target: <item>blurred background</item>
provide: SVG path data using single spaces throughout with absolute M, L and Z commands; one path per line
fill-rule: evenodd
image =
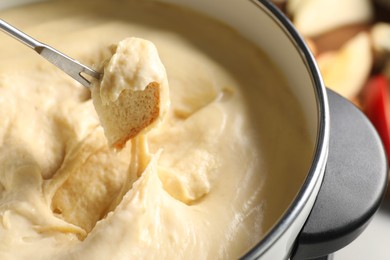
M 304 38 L 315 58 L 321 71 L 326 86 L 332 89 L 351 101 L 365 113 L 377 130 L 381 138 L 389 159 L 390 157 L 390 99 L 389 95 L 390 81 L 390 0 L 271 0 L 275 5 L 289 18 Z M 334 260 L 353 259 L 359 259 L 390 260 L 390 189 L 388 189 L 387 194 L 378 212 L 362 235 L 348 246 L 334 254 Z

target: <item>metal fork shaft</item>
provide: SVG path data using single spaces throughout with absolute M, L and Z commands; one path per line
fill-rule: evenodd
M 0 29 L 26 45 L 34 50 L 43 57 L 50 62 L 73 78 L 80 83 L 86 87 L 90 87 L 91 82 L 81 74 L 86 74 L 97 79 L 101 78 L 102 74 L 86 66 L 51 47 L 38 41 L 26 34 L 4 21 L 5 20 L 0 19 Z

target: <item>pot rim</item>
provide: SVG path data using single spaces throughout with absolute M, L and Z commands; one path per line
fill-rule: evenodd
M 311 196 L 318 196 L 313 194 L 317 182 L 322 180 L 322 176 L 327 159 L 328 151 L 330 126 L 329 125 L 329 108 L 326 90 L 324 83 L 315 59 L 307 45 L 294 26 L 279 9 L 267 0 L 251 0 L 256 6 L 264 11 L 271 19 L 275 21 L 280 29 L 288 36 L 290 40 L 295 46 L 307 68 L 311 76 L 312 84 L 314 88 L 317 107 L 317 133 L 311 165 L 304 182 L 297 195 L 275 226 L 249 251 L 242 258 L 257 258 L 264 254 L 279 240 L 292 224 L 301 212 Z

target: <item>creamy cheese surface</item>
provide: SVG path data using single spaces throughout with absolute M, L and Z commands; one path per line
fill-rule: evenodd
M 130 36 L 149 40 L 156 46 L 168 77 L 171 104 L 162 122 L 146 134 L 135 137 L 119 152 L 109 148 L 88 90 L 8 36 L 0 36 L 0 259 L 236 259 L 256 244 L 281 215 L 296 193 L 303 180 L 309 164 L 311 147 L 304 128 L 301 110 L 283 78 L 264 54 L 228 27 L 185 9 L 152 1 L 108 0 L 89 1 L 59 0 L 22 7 L 0 12 L 1 17 L 36 38 L 85 63 L 101 70 L 112 53 L 108 47 Z M 142 82 L 143 77 L 123 55 L 117 59 L 118 76 L 124 81 Z M 140 78 L 129 79 L 121 64 Z M 101 95 L 109 100 L 115 99 L 115 92 Z M 125 85 L 118 84 L 118 92 Z

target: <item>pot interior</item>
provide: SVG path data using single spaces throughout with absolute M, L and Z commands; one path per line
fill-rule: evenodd
M 264 197 L 266 208 L 263 223 L 264 235 L 271 230 L 283 216 L 298 194 L 311 168 L 317 147 L 320 121 L 320 114 L 318 103 L 318 95 L 310 68 L 302 57 L 299 44 L 274 16 L 260 3 L 256 1 L 232 1 L 226 4 L 226 0 L 200 0 L 196 1 L 188 0 L 159 0 L 159 1 L 182 6 L 195 10 L 217 19 L 231 27 L 241 35 L 255 44 L 263 51 L 278 69 L 287 82 L 288 91 L 292 98 L 296 100 L 300 107 L 300 115 L 289 114 L 284 122 L 278 122 L 278 132 L 273 132 L 265 127 L 275 118 L 268 118 L 269 122 L 262 120 L 255 123 L 259 130 L 264 132 L 270 138 L 264 138 L 264 142 L 269 142 L 268 146 L 273 147 L 264 160 L 268 161 L 273 173 L 266 177 L 264 188 Z M 27 0 L 8 0 L 0 2 L 0 10 L 14 6 L 39 1 Z M 270 102 L 269 109 L 271 110 L 277 107 L 289 106 L 289 100 L 274 96 Z M 282 131 L 285 124 L 296 124 L 301 136 L 289 136 L 290 133 Z M 250 107 L 261 99 L 262 93 L 260 85 L 258 95 L 246 95 Z M 300 144 L 299 138 L 305 139 L 305 143 Z M 285 143 L 280 143 L 276 141 L 281 140 Z M 295 159 L 296 163 L 292 163 Z
M 276 151 L 273 158 L 267 158 L 267 160 L 274 161 L 273 165 L 284 165 L 267 178 L 264 189 L 264 195 L 267 202 L 267 212 L 264 218 L 264 230 L 270 230 L 281 218 L 296 197 L 308 174 L 317 148 L 321 114 L 319 110 L 318 95 L 319 90 L 313 78 L 313 71 L 317 70 L 309 66 L 303 57 L 302 50 L 302 43 L 297 43 L 299 35 L 291 35 L 279 20 L 259 1 L 230 1 L 228 5 L 225 0 L 216 0 L 212 1 L 206 0 L 193 1 L 189 0 L 162 0 L 160 1 L 188 7 L 215 18 L 232 27 L 242 36 L 256 44 L 269 58 L 281 72 L 288 83 L 289 90 L 298 101 L 302 109 L 303 120 L 299 122 L 302 132 L 308 139 L 308 143 L 300 145 L 295 142 L 296 147 L 289 152 L 292 156 L 294 149 L 298 155 L 297 160 L 302 161 L 297 171 L 293 165 L 287 166 L 283 163 L 284 159 Z M 273 110 L 272 106 L 281 106 L 288 101 L 277 97 L 269 108 Z M 248 96 L 249 104 L 257 103 L 256 96 Z M 294 114 L 284 124 L 294 124 Z M 285 23 L 287 19 L 281 18 Z M 279 132 L 280 136 L 285 133 Z

